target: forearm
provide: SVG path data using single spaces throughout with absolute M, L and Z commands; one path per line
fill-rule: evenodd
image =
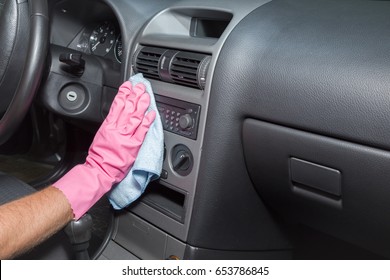
M 5 259 L 15 257 L 15 254 L 19 254 L 28 250 L 37 245 L 51 236 L 67 224 L 73 217 L 73 213 L 70 205 L 66 197 L 61 191 L 51 186 L 43 190 L 27 197 L 14 201 L 4 205 L 0 206 L 0 259 Z
M 129 82 L 125 82 L 120 88 L 111 107 L 108 115 L 97 132 L 88 152 L 85 164 L 76 166 L 51 186 L 40 192 L 5 205 L 0 206 L 0 259 L 11 258 L 30 249 L 45 240 L 63 227 L 74 218 L 78 219 L 101 197 L 116 183 L 120 182 L 126 175 L 134 163 L 147 132 L 157 114 L 152 110 L 146 113 L 150 103 L 150 97 L 145 91 L 145 86 L 141 83 L 134 86 Z

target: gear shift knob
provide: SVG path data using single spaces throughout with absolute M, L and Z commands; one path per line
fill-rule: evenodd
M 75 255 L 76 259 L 89 259 L 89 255 L 87 250 L 89 246 L 89 242 L 91 238 L 92 226 L 93 224 L 91 215 L 87 213 L 87 214 L 83 215 L 79 220 L 74 220 L 69 223 L 64 229 L 64 231 L 68 237 L 73 248 Z

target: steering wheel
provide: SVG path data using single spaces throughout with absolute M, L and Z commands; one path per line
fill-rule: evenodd
M 43 71 L 48 48 L 49 36 L 49 17 L 47 0 L 0 0 L 0 111 L 0 116 L 2 116 L 0 123 L 0 144 L 6 142 L 19 126 L 30 108 L 34 96 L 39 86 Z

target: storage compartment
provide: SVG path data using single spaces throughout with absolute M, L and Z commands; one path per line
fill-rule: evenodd
M 175 190 L 160 184 L 156 180 L 148 185 L 148 187 L 145 192 L 140 201 L 176 220 L 183 223 L 185 215 L 185 201 L 186 195 L 181 191 Z
M 388 257 L 390 256 L 390 244 L 389 240 L 390 232 L 390 153 L 387 151 L 339 140 L 252 119 L 245 119 L 243 127 L 243 144 L 247 167 L 255 187 L 265 202 L 285 218 L 298 223 L 302 223 L 314 228 Z

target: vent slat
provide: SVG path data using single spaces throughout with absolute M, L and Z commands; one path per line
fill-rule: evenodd
M 158 79 L 159 79 L 159 76 L 157 75 L 152 75 L 147 73 L 143 73 L 143 75 L 145 78 Z
M 158 64 L 149 62 L 149 61 L 138 60 L 136 63 L 137 65 L 138 67 L 138 65 L 152 67 L 157 68 L 158 66 Z
M 142 68 L 138 68 L 139 71 L 146 74 L 152 74 L 157 76 L 159 75 L 158 72 L 152 69 Z
M 156 79 L 160 80 L 161 79 L 158 71 L 158 67 L 159 61 L 162 55 L 166 50 L 164 49 L 158 48 L 144 47 L 138 54 L 135 65 L 136 66 L 136 70 L 138 73 L 142 73 L 146 78 Z
M 198 69 L 201 62 L 205 56 L 199 54 L 184 52 L 179 52 L 175 57 L 172 62 L 170 73 L 173 80 L 176 84 L 178 84 L 192 87 L 199 88 L 198 79 Z
M 142 52 L 138 57 L 138 59 L 143 60 L 154 61 L 158 63 L 159 59 L 162 56 L 155 56 L 146 54 L 142 54 Z
M 176 78 L 188 79 L 197 81 L 197 76 L 195 75 L 191 75 L 186 73 L 178 72 L 173 73 L 173 71 L 171 74 L 173 79 Z
M 186 73 L 194 75 L 198 74 L 197 73 L 197 69 L 188 68 L 175 66 L 172 65 L 171 70 L 173 72 Z
M 192 68 L 197 69 L 200 62 L 196 63 L 186 62 L 188 61 L 186 61 L 177 60 L 173 62 L 172 65 L 176 65 L 179 66 Z
M 196 87 L 196 88 L 198 87 L 198 83 L 195 81 L 196 82 L 192 81 L 187 81 L 179 79 L 173 79 L 177 85 L 178 84 L 192 87 Z
M 147 78 L 160 80 L 165 82 L 169 82 L 184 86 L 203 89 L 205 85 L 205 77 L 211 56 L 205 54 L 186 51 L 181 51 L 157 47 L 145 46 L 138 51 L 133 61 L 133 65 L 135 73 L 142 73 Z M 162 61 L 163 56 L 165 56 L 164 60 Z

